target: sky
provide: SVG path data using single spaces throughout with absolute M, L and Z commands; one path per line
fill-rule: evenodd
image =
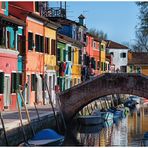
M 126 42 L 130 42 L 128 43 L 134 42 L 135 36 L 135 27 L 138 23 L 139 8 L 138 7 L 135 3 L 135 2 L 130 1 L 132 2 L 123 1 L 125 2 L 118 1 L 112 2 L 90 1 L 84 2 L 86 1 L 78 1 L 74 2 L 70 1 L 67 1 L 67 14 L 68 18 L 74 20 L 78 21 L 78 17 L 81 13 L 82 14 L 87 17 L 86 18 L 86 24 L 88 29 L 92 28 L 96 28 L 98 30 L 103 30 L 103 32 L 107 33 L 108 39 L 121 43 Z
M 82 14 L 86 17 L 85 23 L 86 22 L 87 29 L 94 28 L 98 30 L 102 30 L 105 34 L 106 33 L 109 40 L 112 40 L 117 42 L 122 43 L 128 42 L 130 44 L 134 43 L 135 37 L 135 28 L 138 23 L 139 9 L 137 5 L 136 5 L 134 1 L 116 1 L 112 2 L 106 1 L 103 2 L 99 1 L 67 1 L 67 18 L 76 21 L 78 21 L 78 17 L 81 13 Z M 57 5 L 57 6 L 61 3 L 57 2 L 54 2 L 50 5 L 54 6 Z M 63 3 L 64 5 L 64 0 Z

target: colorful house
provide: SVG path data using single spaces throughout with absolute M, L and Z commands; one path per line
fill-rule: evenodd
M 109 66 L 108 67 L 109 63 L 109 62 L 106 61 L 106 41 L 102 40 L 101 43 L 100 52 L 101 50 L 100 56 L 100 60 L 101 68 L 100 69 L 101 73 L 105 73 Z
M 53 18 L 49 18 L 56 22 L 60 24 L 61 26 L 61 27 L 58 31 L 59 34 L 65 36 L 63 37 L 67 37 L 66 39 L 66 43 L 60 40 L 59 41 L 57 45 L 61 52 L 58 53 L 61 53 L 61 59 L 58 59 L 62 62 L 66 62 L 68 63 L 68 61 L 66 61 L 66 57 L 68 57 L 68 55 L 66 55 L 67 51 L 67 50 L 71 50 L 73 54 L 72 59 L 73 57 L 73 60 L 71 64 L 69 61 L 69 65 L 73 64 L 72 65 L 72 81 L 70 80 L 71 78 L 69 78 L 65 80 L 65 78 L 60 76 L 58 80 L 62 88 L 61 91 L 65 90 L 65 85 L 68 89 L 70 85 L 73 86 L 81 82 L 81 70 L 83 55 L 86 39 L 86 27 L 80 23 L 78 23 L 74 21 L 64 18 L 59 17 Z M 76 44 L 72 44 L 74 45 L 71 47 L 71 43 L 75 42 L 74 43 L 76 42 Z M 63 51 L 65 55 L 62 58 Z M 68 46 L 67 41 L 67 39 L 69 44 Z M 63 63 L 65 64 L 67 63 Z M 66 68 L 66 65 L 65 66 Z
M 7 109 L 12 109 L 10 110 L 16 109 L 16 90 L 18 87 L 18 85 L 21 85 L 21 74 L 18 74 L 22 72 L 21 62 L 22 64 L 21 56 L 21 52 L 20 52 L 22 45 L 21 47 L 22 42 L 23 28 L 25 25 L 26 24 L 22 21 L 16 18 L 9 13 L 8 4 L 8 2 L 0 2 L 0 49 L 0 110 Z
M 83 66 L 86 70 L 87 71 L 89 72 L 89 77 L 93 77 L 99 74 L 100 70 L 100 47 L 101 41 L 95 37 L 88 33 L 87 34 L 87 40 L 86 53 L 89 57 L 89 59 L 87 58 L 85 58 L 85 60 L 89 60 L 89 62 L 87 61 L 84 63 L 89 63 L 89 65 L 85 66 Z M 88 68 L 85 68 L 86 67 Z
M 112 61 L 115 68 L 115 72 L 127 72 L 128 55 L 128 49 L 129 51 L 128 47 L 125 46 L 116 42 L 110 40 L 106 40 L 107 44 L 106 48 L 107 52 L 111 54 L 112 56 Z
M 55 75 L 55 70 L 56 60 L 55 56 L 56 52 L 56 42 L 55 40 L 56 36 L 56 32 L 57 26 L 51 21 L 41 16 L 40 15 L 40 5 L 39 7 L 40 2 L 10 2 L 9 9 L 10 7 L 10 12 L 15 16 L 26 22 L 25 33 L 25 44 L 26 50 L 25 50 L 23 59 L 24 61 L 23 84 L 25 89 L 24 93 L 25 99 L 26 104 L 33 105 L 34 102 L 39 103 L 45 103 L 47 102 L 45 98 L 47 98 L 45 93 L 44 95 L 42 91 L 45 89 L 43 83 L 44 74 L 46 73 L 46 77 L 47 83 L 49 82 L 50 89 L 51 93 L 51 96 L 54 97 L 53 92 L 54 94 L 54 90 L 56 83 L 52 83 L 56 80 Z
M 140 73 L 144 75 L 148 75 L 148 53 L 144 52 L 133 52 L 129 51 L 128 54 L 128 64 L 127 71 L 130 73 Z
M 57 51 L 57 56 L 59 67 L 58 79 L 58 83 L 60 87 L 61 91 L 63 91 L 79 83 L 80 83 L 81 77 L 81 64 L 80 67 L 79 65 L 80 69 L 76 69 L 77 66 L 78 68 L 78 63 L 82 61 L 81 60 L 79 56 L 80 47 L 82 46 L 79 42 L 71 38 L 61 34 L 58 34 Z

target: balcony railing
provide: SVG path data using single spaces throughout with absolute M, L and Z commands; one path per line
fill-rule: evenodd
M 59 17 L 66 18 L 66 10 L 62 8 L 56 7 L 52 8 L 47 9 L 49 10 L 44 11 L 42 15 L 45 17 Z

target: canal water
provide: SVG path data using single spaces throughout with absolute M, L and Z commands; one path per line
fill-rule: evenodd
M 75 125 L 71 126 L 67 132 L 66 137 L 64 144 L 64 146 L 143 146 L 140 144 L 142 144 L 141 140 L 143 136 L 144 132 L 148 131 L 148 104 L 143 104 L 141 105 L 137 105 L 135 109 L 131 110 L 127 116 L 127 117 L 117 120 L 114 122 L 105 122 L 104 125 L 94 126 L 85 126 Z

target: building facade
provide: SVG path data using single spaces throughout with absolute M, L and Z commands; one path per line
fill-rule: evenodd
M 47 95 L 47 91 L 44 84 L 45 83 L 47 83 L 48 88 L 51 94 L 50 94 L 53 100 L 55 97 L 56 74 L 55 69 L 56 71 L 56 31 L 58 27 L 56 24 L 41 16 L 40 13 L 40 7 L 39 2 L 11 2 L 10 9 L 12 14 L 16 16 L 22 20 L 27 24 L 25 28 L 25 50 L 23 58 L 24 62 L 23 81 L 24 89 L 24 95 L 26 104 L 33 105 L 35 101 L 36 102 L 41 104 L 49 102 L 49 98 Z M 46 90 L 45 94 L 44 95 L 43 90 Z M 45 81 L 43 80 L 44 78 L 45 76 Z
M 9 109 L 12 110 L 16 109 L 17 102 L 16 89 L 18 89 L 18 85 L 20 84 L 21 86 L 20 76 L 22 75 L 20 75 L 22 68 L 22 59 L 20 49 L 21 51 L 22 38 L 23 32 L 23 28 L 25 25 L 25 23 L 9 14 L 8 3 L 9 2 L 0 2 L 0 35 L 1 33 L 0 40 L 0 82 L 1 80 L 0 87 L 0 108 L 1 110 L 5 109 Z
M 128 54 L 128 67 L 127 69 L 129 73 L 137 73 L 145 75 L 148 75 L 148 53 L 144 52 L 133 52 L 129 51 Z
M 106 48 L 108 49 L 105 49 L 109 51 L 107 51 L 110 55 L 111 53 L 112 59 L 112 63 L 115 67 L 115 72 L 127 72 L 128 55 L 128 49 L 129 51 L 128 47 L 125 46 L 113 41 L 109 40 L 105 41 L 107 42 L 107 46 Z

